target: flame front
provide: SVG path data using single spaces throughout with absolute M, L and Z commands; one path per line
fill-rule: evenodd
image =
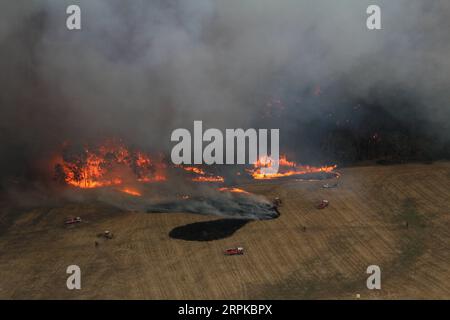
M 271 168 L 275 160 L 268 156 L 260 157 L 254 164 L 254 168 L 250 172 L 253 178 L 259 180 L 270 179 L 274 179 L 278 178 L 304 174 L 325 172 L 329 173 L 333 171 L 337 166 L 336 165 L 330 166 L 317 167 L 305 165 L 299 165 L 292 161 L 288 161 L 285 155 L 281 155 L 279 161 L 279 171 L 276 173 L 262 173 L 261 170 L 263 168 Z
M 64 151 L 57 159 L 55 167 L 55 179 L 69 185 L 80 188 L 92 188 L 116 186 L 118 191 L 135 196 L 141 196 L 141 192 L 130 186 L 136 186 L 136 182 L 144 183 L 165 181 L 167 165 L 159 158 L 152 158 L 144 152 L 127 148 L 123 143 L 109 141 L 96 148 L 86 147 L 76 153 Z M 288 161 L 284 154 L 279 158 L 279 169 L 277 173 L 263 173 L 261 168 L 270 168 L 275 162 L 270 156 L 260 157 L 253 165 L 253 169 L 248 170 L 252 178 L 257 180 L 272 179 L 312 173 L 338 173 L 333 171 L 337 165 L 318 167 L 299 165 L 292 161 Z M 178 166 L 191 175 L 189 179 L 194 182 L 223 183 L 224 177 L 207 172 L 203 169 L 195 166 Z M 236 193 L 243 193 L 247 191 L 237 188 L 221 188 L 220 191 L 226 191 Z
M 234 187 L 221 187 L 223 188 L 219 188 L 218 190 L 224 192 L 239 193 L 250 194 L 250 193 L 240 188 Z
M 141 192 L 135 189 L 127 187 L 123 188 L 118 190 L 120 191 L 127 194 L 134 196 L 140 196 L 142 195 Z
M 161 181 L 165 180 L 165 165 L 161 162 L 155 162 L 146 154 L 140 151 L 131 151 L 122 144 L 115 142 L 109 142 L 95 149 L 86 147 L 81 152 L 74 155 L 64 153 L 59 158 L 55 167 L 56 177 L 59 180 L 63 180 L 66 184 L 81 188 L 92 188 L 122 185 L 131 180 L 142 182 L 148 182 Z M 125 188 L 120 190 L 126 193 L 137 195 L 138 192 L 126 192 L 131 190 Z
M 215 182 L 220 183 L 224 182 L 224 178 L 221 176 L 211 174 L 207 173 L 203 170 L 197 167 L 187 166 L 183 166 L 185 167 L 181 167 L 186 171 L 191 172 L 198 175 L 194 177 L 193 176 L 192 181 L 197 182 Z

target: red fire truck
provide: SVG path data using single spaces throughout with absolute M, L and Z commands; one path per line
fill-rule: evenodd
M 70 217 L 65 220 L 65 225 L 70 225 L 82 222 L 81 217 Z
M 233 248 L 229 248 L 224 251 L 224 255 L 243 255 L 244 253 L 244 248 L 242 247 L 237 247 Z
M 323 200 L 317 205 L 317 209 L 323 209 L 327 207 L 328 207 L 329 203 L 329 201 L 327 200 Z

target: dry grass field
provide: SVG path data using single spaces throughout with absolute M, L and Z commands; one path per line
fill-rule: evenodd
M 0 224 L 0 299 L 188 299 L 355 299 L 357 293 L 363 299 L 450 299 L 450 162 L 439 162 L 431 165 L 419 164 L 357 167 L 342 169 L 339 188 L 323 190 L 321 182 L 288 180 L 280 181 L 258 181 L 241 187 L 249 191 L 272 198 L 278 196 L 283 200 L 280 217 L 274 220 L 254 221 L 244 224 L 228 237 L 212 241 L 190 241 L 171 238 L 168 234 L 175 228 L 197 222 L 217 220 L 219 217 L 178 213 L 168 214 L 125 212 L 97 203 L 9 212 L 3 209 Z M 70 291 L 66 288 L 66 267 L 72 264 L 80 265 L 82 272 L 82 289 Z M 366 267 L 373 264 L 380 265 L 382 273 L 382 289 L 370 291 L 366 287 Z M 87 221 L 73 228 L 64 228 L 63 223 L 66 216 L 80 215 Z M 241 245 L 247 250 L 243 256 L 223 256 L 224 248 Z M 96 233 L 110 229 L 116 237 L 111 240 L 97 240 Z M 314 207 L 320 199 L 329 199 L 330 206 L 320 211 Z

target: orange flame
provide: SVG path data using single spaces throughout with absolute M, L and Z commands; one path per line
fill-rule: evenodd
M 218 190 L 224 192 L 239 193 L 250 194 L 250 193 L 242 189 L 234 187 L 221 187 L 223 188 L 219 188 Z
M 138 190 L 126 187 L 127 188 L 119 189 L 119 191 L 120 191 L 127 194 L 134 196 L 140 196 L 142 195 Z
M 213 175 L 204 171 L 201 168 L 189 166 L 185 166 L 187 167 L 181 167 L 186 171 L 191 172 L 196 174 L 199 175 L 193 178 L 192 177 L 192 181 L 197 182 L 224 182 L 224 178 L 220 176 Z
M 202 169 L 195 167 L 184 167 L 183 166 L 184 170 L 188 171 L 193 172 L 200 175 L 205 175 L 206 173 Z
M 152 182 L 165 180 L 165 165 L 161 162 L 155 162 L 146 154 L 140 151 L 131 151 L 122 144 L 114 142 L 108 142 L 95 149 L 85 148 L 81 153 L 71 158 L 60 156 L 55 167 L 56 175 L 70 185 L 81 188 L 93 188 L 117 185 L 122 184 L 131 177 L 135 180 L 142 182 Z
M 261 172 L 261 168 L 270 168 L 275 160 L 268 156 L 260 157 L 254 164 L 254 169 L 250 171 L 253 178 L 258 180 L 269 179 L 274 179 L 278 178 L 311 173 L 331 172 L 337 167 L 336 165 L 330 166 L 316 167 L 305 165 L 298 165 L 294 162 L 288 161 L 285 155 L 281 155 L 279 161 L 279 170 L 277 173 L 273 173 L 265 174 Z
M 192 181 L 199 182 L 224 182 L 224 178 L 220 176 L 200 176 L 192 179 Z

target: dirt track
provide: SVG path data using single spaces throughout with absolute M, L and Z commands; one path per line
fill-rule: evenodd
M 356 167 L 342 170 L 340 185 L 337 189 L 321 189 L 323 182 L 289 181 L 278 182 L 270 181 L 243 186 L 246 190 L 266 195 L 270 198 L 280 196 L 283 201 L 280 219 L 265 221 L 255 221 L 232 227 L 228 237 L 213 241 L 189 241 L 168 237 L 175 228 L 197 222 L 216 220 L 218 217 L 186 214 L 167 214 L 125 213 L 99 204 L 69 205 L 59 208 L 42 208 L 16 213 L 17 218 L 11 224 L 3 211 L 0 221 L 9 225 L 0 229 L 0 298 L 12 299 L 63 298 L 206 299 L 285 298 L 289 299 L 316 298 L 354 299 L 359 292 L 362 299 L 383 298 L 450 298 L 450 163 L 438 163 L 431 165 L 414 164 L 391 166 Z M 66 287 L 66 267 L 72 264 L 80 265 L 82 272 L 82 291 L 69 291 Z M 382 290 L 372 292 L 366 288 L 366 267 L 372 264 L 380 265 L 382 272 Z M 88 221 L 74 228 L 66 229 L 62 226 L 65 216 L 79 215 Z M 246 250 L 245 255 L 227 257 L 222 254 L 223 248 L 242 244 Z M 114 231 L 115 238 L 111 240 L 99 240 L 99 246 L 95 248 L 96 233 L 106 229 Z M 330 199 L 330 207 L 318 211 L 314 205 L 321 199 Z M 201 223 L 192 232 L 208 233 L 209 224 L 203 232 Z

